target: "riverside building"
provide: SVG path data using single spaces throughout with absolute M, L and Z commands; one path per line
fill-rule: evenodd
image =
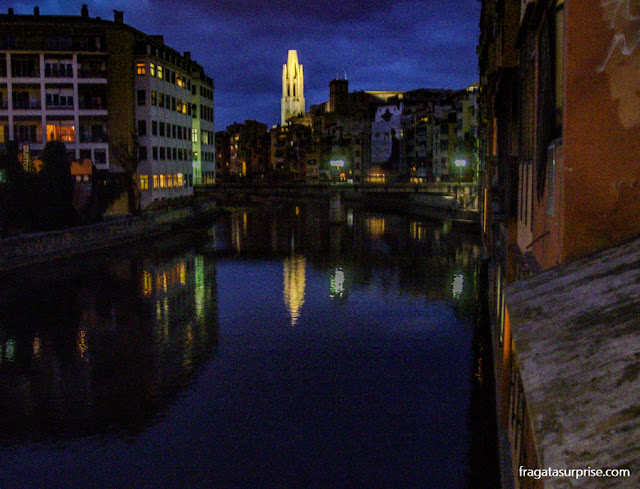
M 90 17 L 87 6 L 83 5 L 79 16 L 41 15 L 37 6 L 31 15 L 17 15 L 12 8 L 0 17 L 0 144 L 12 140 L 19 142 L 25 170 L 34 171 L 33 164 L 48 141 L 64 141 L 72 161 L 90 161 L 98 171 L 135 174 L 139 185 L 142 208 L 156 200 L 193 194 L 193 184 L 204 183 L 212 179 L 215 171 L 213 133 L 213 82 L 188 53 L 181 54 L 165 45 L 161 36 L 149 36 L 123 23 L 123 12 L 115 11 L 113 21 Z

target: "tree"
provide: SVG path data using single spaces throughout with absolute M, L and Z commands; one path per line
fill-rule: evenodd
M 39 211 L 45 228 L 56 228 L 71 225 L 76 221 L 76 215 L 73 205 L 73 181 L 70 169 L 71 165 L 65 145 L 59 141 L 51 141 L 46 144 L 41 154 L 43 165 L 39 176 L 42 188 L 44 208 Z
M 10 141 L 5 144 L 0 151 L 0 231 L 3 238 L 9 233 L 10 227 L 22 224 L 24 219 L 25 177 L 23 168 L 18 159 L 18 144 L 14 141 Z
M 126 188 L 128 199 L 129 212 L 134 215 L 140 214 L 140 192 L 137 173 L 139 162 L 139 158 L 138 151 L 139 151 L 137 134 L 134 133 L 129 142 L 125 141 L 118 141 L 110 145 L 110 151 L 112 160 L 117 166 L 121 168 L 126 175 Z

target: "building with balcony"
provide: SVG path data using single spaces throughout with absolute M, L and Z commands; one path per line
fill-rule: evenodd
M 123 23 L 123 12 L 115 11 L 113 21 L 90 17 L 87 6 L 83 5 L 79 16 L 41 15 L 37 6 L 32 15 L 16 15 L 12 9 L 0 16 L 0 144 L 11 139 L 28 148 L 28 161 L 22 161 L 26 170 L 33 170 L 32 160 L 36 160 L 47 142 L 55 140 L 65 142 L 71 161 L 91 161 L 97 170 L 137 175 L 143 207 L 158 199 L 178 197 L 191 194 L 194 185 L 214 179 L 215 163 L 213 116 L 213 82 L 187 53 L 181 54 L 164 44 L 162 36 L 149 36 Z

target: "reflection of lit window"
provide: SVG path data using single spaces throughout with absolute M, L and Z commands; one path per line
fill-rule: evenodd
M 143 295 L 145 296 L 149 296 L 152 294 L 153 288 L 153 282 L 151 274 L 147 271 L 143 271 Z
M 377 238 L 383 236 L 385 231 L 385 218 L 379 217 L 371 217 L 367 219 L 367 228 L 369 233 L 372 237 Z
M 464 276 L 461 274 L 455 274 L 453 279 L 452 288 L 452 294 L 455 299 L 459 298 L 463 291 L 464 283 Z
M 33 356 L 35 357 L 39 357 L 41 352 L 41 340 L 39 336 L 35 336 L 33 342 Z
M 82 330 L 79 330 L 78 338 L 78 342 L 77 344 L 79 353 L 80 353 L 81 358 L 84 358 L 86 353 L 88 349 L 88 346 L 86 340 L 86 334 L 85 330 L 81 329 Z
M 184 286 L 185 284 L 186 286 L 186 265 L 184 261 L 179 263 L 179 270 L 180 284 Z
M 417 241 L 422 241 L 426 239 L 426 228 L 420 223 L 415 221 L 410 224 L 410 232 L 413 239 Z
M 11 339 L 7 341 L 5 349 L 5 357 L 9 362 L 13 362 L 15 360 L 16 352 L 16 341 L 13 339 Z

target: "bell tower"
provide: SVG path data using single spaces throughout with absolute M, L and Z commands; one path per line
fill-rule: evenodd
M 305 115 L 305 102 L 303 90 L 304 86 L 303 81 L 303 66 L 299 64 L 296 50 L 289 50 L 287 63 L 283 66 L 282 83 L 283 91 L 281 103 L 281 124 L 284 126 L 289 118 Z

